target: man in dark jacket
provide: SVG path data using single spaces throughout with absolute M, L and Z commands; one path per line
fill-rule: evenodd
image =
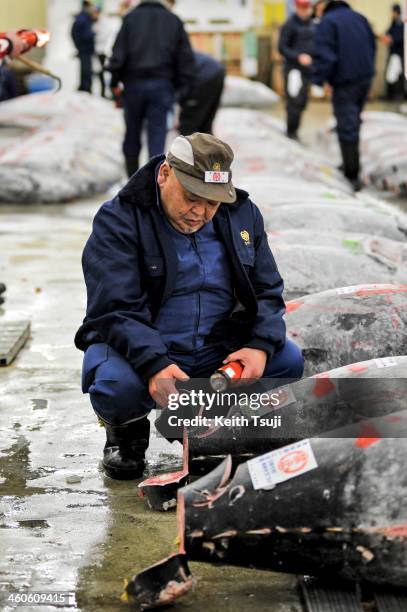
M 240 361 L 244 366 L 242 379 L 255 380 L 264 377 L 298 379 L 303 374 L 303 358 L 297 346 L 286 339 L 284 319 L 283 283 L 267 241 L 262 216 L 246 192 L 233 188 L 230 168 L 234 155 L 229 146 L 212 136 L 198 133 L 185 138 L 181 136 L 175 140 L 167 156 L 156 157 L 138 171 L 115 198 L 101 207 L 94 220 L 93 231 L 84 250 L 83 265 L 88 294 L 87 315 L 75 338 L 77 348 L 85 351 L 82 385 L 83 392 L 89 393 L 94 411 L 105 424 L 107 436 L 103 462 L 105 471 L 113 478 L 130 479 L 141 475 L 145 466 L 144 456 L 149 436 L 148 414 L 157 404 L 166 407 L 170 393 L 176 393 L 175 382 L 192 378 L 207 378 L 226 361 Z
M 302 114 L 306 107 L 308 100 L 309 88 L 311 80 L 311 71 L 313 59 L 315 27 L 311 2 L 307 0 L 296 0 L 296 12 L 283 26 L 280 33 L 279 52 L 285 59 L 284 71 L 286 100 L 287 122 L 287 137 L 297 140 Z
M 327 81 L 333 88 L 333 106 L 336 119 L 338 136 L 342 154 L 344 173 L 357 191 L 361 186 L 359 179 L 360 166 L 359 155 L 359 142 L 362 112 L 368 96 L 375 70 L 375 56 L 376 44 L 374 34 L 366 18 L 360 14 L 352 10 L 348 3 L 341 0 L 332 0 L 327 3 L 323 17 L 316 31 L 313 82 L 320 87 Z
M 72 39 L 77 50 L 80 62 L 80 84 L 78 90 L 91 93 L 92 89 L 92 59 L 95 49 L 95 35 L 93 30 L 94 18 L 92 3 L 86 0 L 82 4 L 82 11 L 76 16 L 71 32 Z
M 198 52 L 194 52 L 195 64 L 195 85 L 190 95 L 182 104 L 179 120 L 179 130 L 182 135 L 189 135 L 198 132 L 213 134 L 213 123 L 220 104 L 225 82 L 225 70 L 224 66 L 209 55 Z
M 125 16 L 114 46 L 109 68 L 112 74 L 111 85 L 114 95 L 118 95 L 120 82 L 124 87 L 123 98 L 126 126 L 126 132 L 123 148 L 129 177 L 139 168 L 139 157 L 141 146 L 141 134 L 144 121 L 147 123 L 148 145 L 150 157 L 162 154 L 165 148 L 168 115 L 174 104 L 176 92 L 178 101 L 182 102 L 188 95 L 193 84 L 194 72 L 194 59 L 188 36 L 180 19 L 158 0 L 142 0 L 139 5 Z
M 401 8 L 399 4 L 394 4 L 392 7 L 392 21 L 390 26 L 382 40 L 389 48 L 389 56 L 388 65 L 386 73 L 387 89 L 387 97 L 389 100 L 398 99 L 403 99 L 405 95 L 404 57 L 404 24 L 401 15 Z M 398 78 L 394 79 L 389 83 L 388 70 L 390 62 L 395 58 L 399 58 L 399 62 L 401 71 Z
M 14 75 L 9 68 L 4 65 L 0 65 L 0 101 L 6 101 L 13 98 L 17 97 L 16 81 Z

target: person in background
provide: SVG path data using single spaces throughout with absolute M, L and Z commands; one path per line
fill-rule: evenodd
M 195 85 L 188 98 L 183 101 L 180 111 L 179 120 L 179 132 L 183 135 L 189 135 L 197 132 L 213 134 L 213 123 L 220 104 L 224 87 L 226 72 L 224 66 L 210 55 L 196 51 L 194 51 L 195 65 Z M 174 10 L 176 4 L 176 0 L 166 0 L 166 4 L 170 10 Z
M 93 27 L 96 16 L 94 6 L 87 0 L 82 1 L 82 10 L 75 18 L 71 31 L 72 39 L 77 50 L 80 62 L 80 83 L 78 89 L 80 91 L 85 91 L 91 93 L 92 89 L 92 57 L 95 51 L 95 35 Z
M 389 57 L 386 72 L 387 94 L 387 99 L 391 100 L 398 99 L 404 99 L 405 95 L 404 57 L 404 24 L 401 15 L 401 8 L 400 4 L 393 4 L 392 9 L 392 19 L 391 24 L 385 35 L 381 37 L 382 42 L 389 47 Z
M 284 72 L 286 100 L 287 124 L 287 137 L 297 140 L 302 115 L 307 105 L 310 85 L 313 60 L 315 29 L 316 27 L 312 17 L 312 6 L 310 0 L 295 0 L 295 12 L 281 28 L 279 44 L 279 53 L 285 58 Z
M 122 25 L 115 42 L 108 67 L 112 75 L 111 86 L 114 97 L 118 99 L 121 95 L 121 87 L 126 126 L 126 131 L 123 147 L 128 177 L 139 169 L 139 156 L 141 148 L 141 135 L 144 121 L 147 125 L 149 156 L 153 157 L 164 153 L 167 130 L 167 118 L 174 105 L 176 97 L 181 104 L 188 97 L 193 85 L 195 65 L 192 49 L 182 21 L 161 2 L 157 0 L 142 0 L 138 6 L 125 15 Z
M 360 170 L 359 143 L 361 123 L 361 115 L 367 99 L 375 71 L 375 55 L 376 47 L 375 36 L 366 18 L 352 9 L 348 3 L 342 0 L 330 0 L 326 4 L 321 22 L 316 29 L 313 80 L 314 84 L 322 88 L 326 81 L 333 89 L 332 99 L 334 113 L 337 123 L 337 130 L 343 161 L 343 172 L 356 191 L 362 187 L 359 177 Z
M 226 74 L 225 67 L 209 55 L 195 51 L 194 53 L 196 69 L 195 72 L 195 86 L 190 95 L 182 104 L 179 119 L 179 132 L 183 135 L 189 135 L 195 132 L 199 132 L 213 134 L 213 123 L 217 112 L 219 108 L 224 87 Z
M 95 6 L 94 11 L 96 22 L 94 26 L 95 40 L 95 52 L 100 65 L 99 77 L 101 88 L 101 96 L 106 98 L 106 89 L 105 70 L 106 60 L 111 51 L 114 40 L 111 27 L 108 18 L 103 14 L 102 10 L 99 6 Z
M 0 64 L 0 102 L 8 100 L 16 97 L 17 95 L 16 83 L 15 78 L 11 70 L 6 66 Z

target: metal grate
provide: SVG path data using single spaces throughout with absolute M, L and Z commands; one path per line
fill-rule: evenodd
M 26 342 L 30 334 L 30 321 L 9 321 L 0 323 L 0 366 L 6 366 L 10 365 Z
M 310 581 L 306 580 L 301 582 L 302 591 L 306 605 L 307 612 L 364 612 L 355 586 L 343 586 L 341 589 L 319 581 Z
M 375 592 L 375 600 L 378 612 L 407 612 L 407 591 L 404 590 L 399 592 L 381 591 Z

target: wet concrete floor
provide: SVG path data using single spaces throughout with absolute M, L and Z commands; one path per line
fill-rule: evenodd
M 92 612 L 107 610 L 114 612 L 129 608 L 119 600 L 124 579 L 175 551 L 176 524 L 175 513 L 161 514 L 147 510 L 144 501 L 137 496 L 136 483 L 115 482 L 103 475 L 99 463 L 105 436 L 80 388 L 81 353 L 73 347 L 73 336 L 84 314 L 85 298 L 80 261 L 82 249 L 91 229 L 91 220 L 103 198 L 60 206 L 0 206 L 0 279 L 8 286 L 6 302 L 0 311 L 0 321 L 28 319 L 32 322 L 31 338 L 15 362 L 9 367 L 0 369 L 0 551 L 0 609 L 11 610 L 14 606 L 5 602 L 11 592 L 74 592 L 77 610 Z M 199 581 L 195 592 L 177 605 L 179 609 L 208 610 L 297 612 L 301 610 L 294 577 L 247 569 L 219 568 L 193 563 L 190 568 Z M 151 471 L 172 469 L 180 465 L 180 446 L 156 438 L 153 433 L 149 457 Z M 22 607 L 23 610 L 54 610 L 52 606 Z

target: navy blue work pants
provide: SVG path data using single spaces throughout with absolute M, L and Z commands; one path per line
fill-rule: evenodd
M 85 91 L 91 93 L 92 89 L 92 53 L 79 53 L 80 67 L 80 84 L 78 90 L 81 91 Z
M 367 79 L 357 82 L 334 86 L 333 91 L 333 98 L 332 98 L 334 113 L 337 123 L 337 131 L 339 140 L 348 143 L 359 143 L 360 130 L 362 122 L 361 115 L 367 100 L 371 84 L 371 79 Z
M 144 123 L 146 123 L 148 139 L 149 156 L 153 157 L 164 153 L 166 140 L 168 115 L 175 103 L 174 88 L 170 81 L 165 79 L 140 79 L 125 85 L 123 96 L 124 114 L 126 126 L 126 132 L 123 147 L 124 155 L 128 158 L 138 158 L 141 150 L 141 136 Z
M 84 393 L 89 393 L 94 412 L 105 421 L 113 425 L 118 425 L 142 418 L 157 406 L 149 394 L 147 384 L 125 359 L 107 344 L 100 343 L 89 346 L 85 354 L 82 375 L 82 389 Z M 217 347 L 207 347 L 195 354 L 170 354 L 170 358 L 184 371 L 192 378 L 208 378 L 221 366 L 226 353 Z M 287 339 L 284 347 L 274 355 L 267 365 L 263 378 L 288 379 L 298 380 L 303 376 L 304 362 L 301 351 L 294 343 Z

